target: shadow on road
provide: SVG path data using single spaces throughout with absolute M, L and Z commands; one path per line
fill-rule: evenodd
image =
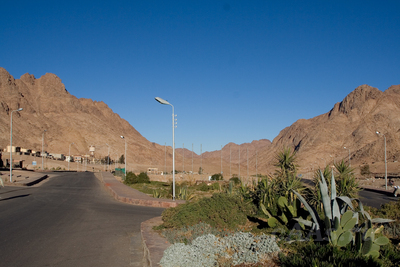
M 24 197 L 30 196 L 30 194 L 25 194 L 23 195 L 16 196 L 5 198 L 1 198 L 0 196 L 0 201 L 2 201 L 14 199 Z

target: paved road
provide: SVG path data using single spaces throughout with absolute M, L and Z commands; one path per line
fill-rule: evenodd
M 51 179 L 38 187 L 7 187 L 0 190 L 0 266 L 58 266 L 72 266 L 76 267 L 83 266 L 142 266 L 141 262 L 143 255 L 140 233 L 140 223 L 153 217 L 160 215 L 163 209 L 135 206 L 117 202 L 106 192 L 98 179 L 91 173 L 65 173 Z
M 393 194 L 389 194 L 381 193 L 376 192 L 367 190 L 363 190 L 359 192 L 359 198 L 363 204 L 364 205 L 366 205 L 377 208 L 380 208 L 380 206 L 391 201 L 397 201 L 398 199 L 399 198 L 393 196 Z

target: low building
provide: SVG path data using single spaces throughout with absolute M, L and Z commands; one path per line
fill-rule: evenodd
M 66 158 L 64 154 L 52 153 L 50 153 L 50 155 L 53 159 L 58 160 L 65 160 L 65 158 Z

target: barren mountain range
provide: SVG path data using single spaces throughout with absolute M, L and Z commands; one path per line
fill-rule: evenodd
M 221 166 L 224 173 L 238 174 L 240 161 L 240 169 L 243 175 L 247 172 L 254 174 L 257 168 L 258 173 L 269 173 L 274 171 L 273 163 L 276 153 L 287 146 L 297 151 L 298 163 L 303 169 L 314 168 L 343 159 L 348 160 L 350 151 L 351 164 L 355 167 L 363 163 L 371 163 L 384 160 L 384 137 L 375 133 L 378 131 L 385 135 L 387 143 L 387 157 L 389 162 L 397 161 L 400 156 L 400 85 L 392 86 L 383 92 L 369 85 L 361 85 L 333 107 L 329 112 L 307 120 L 301 119 L 283 130 L 272 142 L 265 139 L 243 144 L 228 143 L 220 150 L 197 155 L 188 149 L 176 149 L 176 170 L 197 171 L 200 166 L 209 174 L 221 172 Z M 89 155 L 89 146 L 95 146 L 96 150 L 95 154 L 98 158 L 106 156 L 110 148 L 110 158 L 115 159 L 124 153 L 125 142 L 120 136 L 125 136 L 128 147 L 127 159 L 128 170 L 141 171 L 149 167 L 157 167 L 161 170 L 172 171 L 172 148 L 150 142 L 125 120 L 111 110 L 105 103 L 82 98 L 78 99 L 67 91 L 60 78 L 53 74 L 48 73 L 39 78 L 24 73 L 19 79 L 14 79 L 5 69 L 0 67 L 0 91 L 1 95 L 0 122 L 0 147 L 4 148 L 9 145 L 10 129 L 10 112 L 21 107 L 23 111 L 13 113 L 13 145 L 41 151 L 43 132 L 45 137 L 45 151 L 68 155 L 70 146 L 72 155 Z

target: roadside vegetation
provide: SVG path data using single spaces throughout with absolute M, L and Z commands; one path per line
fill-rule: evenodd
M 162 215 L 163 224 L 155 228 L 173 244 L 164 254 L 163 266 L 180 266 L 191 260 L 205 258 L 208 262 L 196 262 L 203 266 L 388 266 L 400 266 L 400 201 L 383 205 L 380 209 L 365 207 L 358 198 L 359 187 L 354 176 L 354 170 L 343 161 L 336 163 L 332 169 L 328 166 L 321 170 L 317 170 L 314 175 L 314 187 L 305 187 L 297 175 L 296 154 L 291 149 L 287 148 L 276 155 L 276 172 L 271 176 L 263 177 L 251 184 L 243 184 L 237 176 L 224 182 L 222 175 L 214 175 L 214 182 L 197 184 L 183 183 L 176 186 L 177 198 L 187 200 L 185 204 L 165 210 Z M 156 197 L 171 197 L 172 191 L 171 183 L 143 181 L 138 178 L 129 178 L 128 174 L 125 182 L 133 187 Z

